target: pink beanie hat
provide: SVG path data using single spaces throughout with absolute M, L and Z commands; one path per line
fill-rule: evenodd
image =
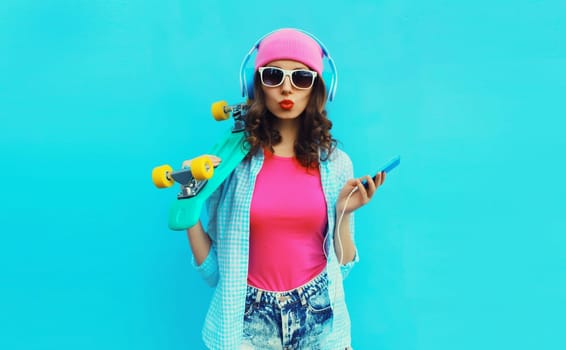
M 272 61 L 283 59 L 295 60 L 304 64 L 315 71 L 320 75 L 322 74 L 323 66 L 322 58 L 323 54 L 321 47 L 312 37 L 298 30 L 286 28 L 275 31 L 263 39 L 260 43 L 257 52 L 255 64 L 255 70 L 264 65 Z

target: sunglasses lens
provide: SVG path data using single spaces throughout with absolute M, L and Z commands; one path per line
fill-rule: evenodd
M 269 86 L 276 86 L 280 84 L 282 82 L 284 74 L 280 69 L 272 68 L 267 68 L 263 70 L 262 75 L 262 80 L 264 85 Z
M 312 72 L 304 70 L 293 71 L 292 78 L 293 82 L 296 87 L 305 89 L 311 87 L 313 83 L 314 76 L 313 76 Z

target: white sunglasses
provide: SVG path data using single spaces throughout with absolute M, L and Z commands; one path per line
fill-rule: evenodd
M 298 89 L 309 89 L 313 86 L 315 78 L 317 77 L 317 72 L 305 69 L 287 70 L 276 67 L 259 67 L 258 71 L 259 71 L 262 84 L 268 87 L 276 87 L 282 85 L 283 82 L 286 76 L 290 77 L 291 84 Z

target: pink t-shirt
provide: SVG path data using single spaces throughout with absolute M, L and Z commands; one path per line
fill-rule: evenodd
M 319 169 L 305 169 L 296 159 L 277 156 L 266 150 L 264 163 L 257 177 L 250 210 L 250 245 L 248 277 L 248 284 L 267 291 L 285 291 L 297 288 L 318 275 L 326 266 L 323 244 L 327 221 L 327 209 L 321 182 Z

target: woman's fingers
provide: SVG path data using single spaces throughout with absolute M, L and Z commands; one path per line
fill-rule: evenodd
M 368 202 L 370 197 L 370 193 L 372 193 L 372 186 L 374 190 L 375 188 L 373 181 L 370 176 L 364 176 L 364 178 L 367 182 L 368 186 L 368 188 L 365 187 L 360 179 L 357 180 L 358 184 L 357 183 L 358 191 L 362 197 L 362 203 L 365 203 L 364 204 Z
M 385 179 L 385 172 L 381 172 L 376 174 L 374 178 L 371 177 L 367 175 L 362 178 L 363 180 L 364 178 L 367 184 L 367 188 L 366 192 L 368 199 L 372 199 L 371 198 L 377 189 L 384 183 Z M 364 187 L 363 184 L 362 187 Z
M 375 180 L 374 182 L 375 186 L 375 190 L 383 184 L 385 180 L 386 174 L 385 172 L 380 172 L 375 175 Z
M 374 178 L 368 175 L 358 178 L 354 178 L 347 181 L 340 193 L 339 200 L 340 205 L 344 205 L 347 204 L 347 208 L 343 208 L 344 210 L 353 211 L 369 202 L 372 198 L 378 188 L 384 183 L 386 176 L 386 172 L 381 172 L 376 174 Z M 347 199 L 349 196 L 353 196 L 352 200 L 348 203 Z
M 216 167 L 220 164 L 221 160 L 219 157 L 212 155 L 208 155 L 208 156 L 211 160 L 213 164 L 214 167 Z
M 217 167 L 221 162 L 221 158 L 218 157 L 213 155 L 205 155 L 209 157 L 214 167 Z M 183 161 L 182 166 L 182 168 L 190 168 L 191 163 L 194 158 L 192 159 Z

